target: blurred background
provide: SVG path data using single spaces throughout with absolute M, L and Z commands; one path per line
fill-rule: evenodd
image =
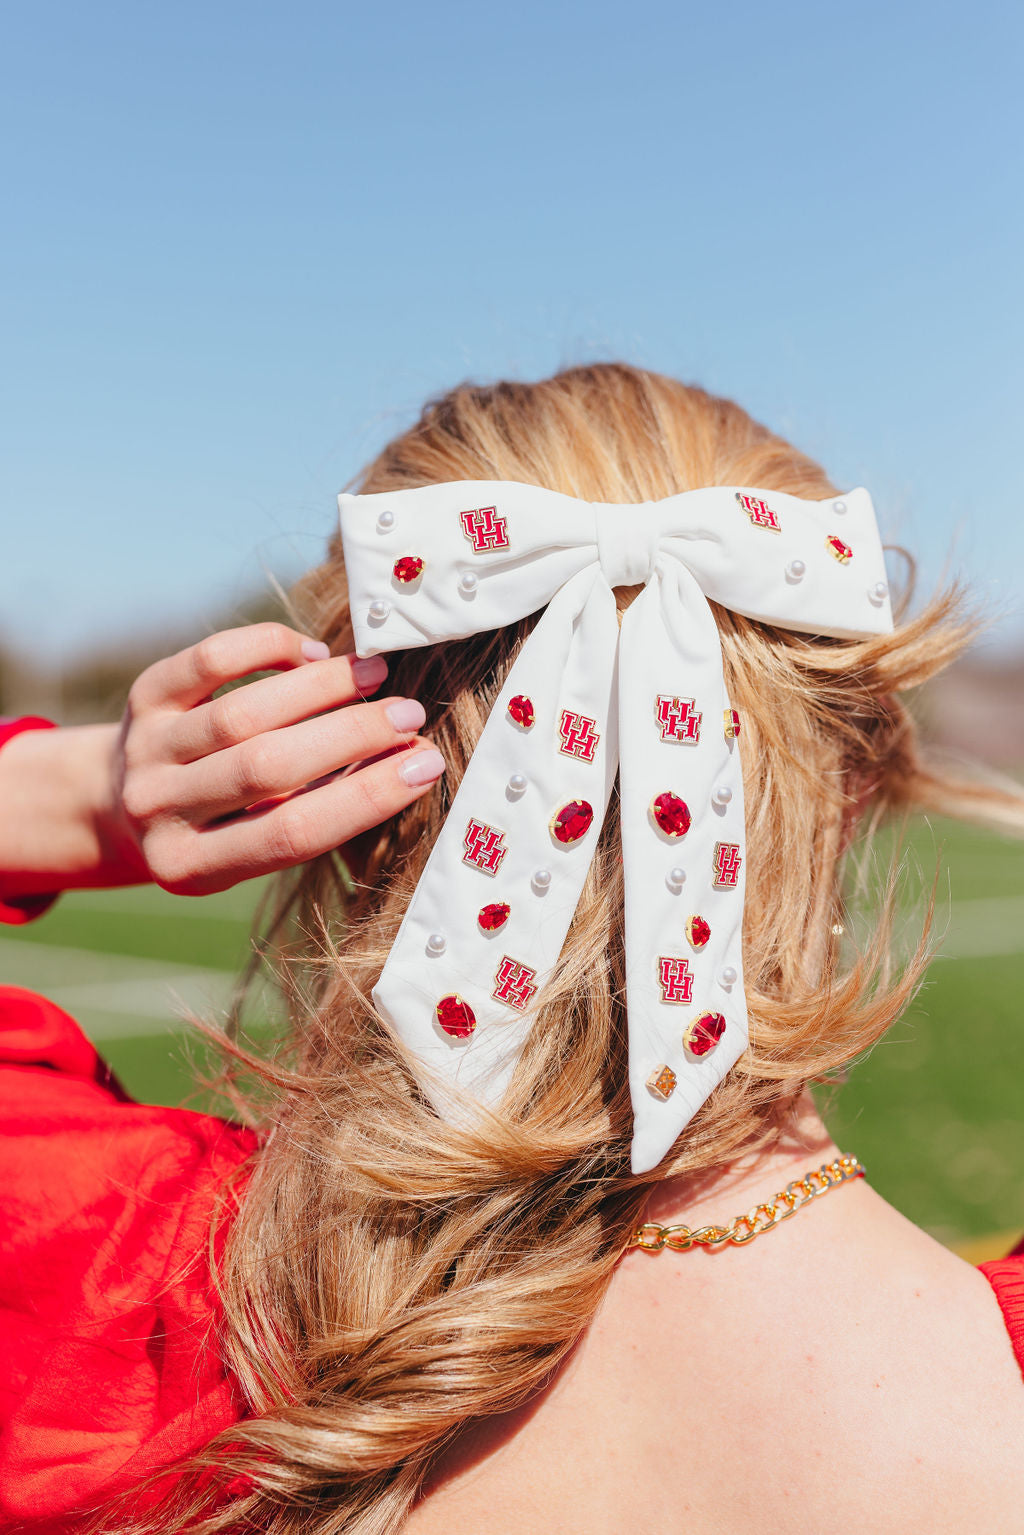
M 935 747 L 1017 776 L 1024 761 L 1024 471 L 1017 447 L 1024 396 L 1024 208 L 1018 99 L 1024 23 L 1019 6 L 865 1 L 854 10 L 799 3 L 521 3 L 511 10 L 439 0 L 433 6 L 179 1 L 173 8 L 38 1 L 0 16 L 0 134 L 5 234 L 0 246 L 0 713 L 41 712 L 63 722 L 117 718 L 130 680 L 151 660 L 226 624 L 273 614 L 278 590 L 319 557 L 334 516 L 334 495 L 427 398 L 462 379 L 534 378 L 576 361 L 623 358 L 729 395 L 825 464 L 839 484 L 872 489 L 885 538 L 917 556 L 920 594 L 961 573 L 987 628 L 975 650 L 915 704 Z M 906 900 L 929 885 L 938 858 L 940 954 L 914 1010 L 825 1103 L 840 1142 L 866 1160 L 875 1186 L 914 1219 L 971 1255 L 1001 1251 L 1024 1224 L 1024 848 L 983 833 L 922 823 L 911 834 Z M 246 888 L 198 902 L 150 890 L 71 895 L 35 927 L 0 933 L 0 979 L 45 990 L 78 1016 L 138 1096 L 173 1103 L 193 1092 L 182 1006 L 222 1006 L 244 955 L 256 891 Z

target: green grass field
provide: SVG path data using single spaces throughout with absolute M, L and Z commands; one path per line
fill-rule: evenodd
M 845 1085 L 821 1093 L 823 1111 L 840 1145 L 862 1157 L 879 1192 L 941 1240 L 978 1256 L 982 1250 L 965 1247 L 973 1238 L 986 1238 L 985 1255 L 1024 1230 L 1024 1027 L 1020 1001 L 1024 986 L 1024 846 L 961 827 L 921 824 L 912 835 L 911 854 L 929 884 L 940 847 L 944 857 L 935 930 L 943 937 L 919 1000 L 871 1055 L 853 1068 Z M 155 889 L 71 894 L 41 921 L 27 928 L 0 930 L 0 981 L 44 991 L 77 1018 L 135 1096 L 150 1103 L 203 1105 L 195 1090 L 194 1067 L 203 1057 L 193 1034 L 179 1023 L 182 1007 L 207 1010 L 223 1006 L 248 949 L 249 924 L 259 888 L 247 887 L 201 900 L 177 899 Z

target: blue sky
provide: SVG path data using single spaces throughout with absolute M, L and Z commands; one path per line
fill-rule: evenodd
M 175 621 L 197 626 L 275 571 L 286 579 L 319 555 L 337 490 L 428 396 L 463 378 L 537 377 L 571 361 L 622 356 L 725 392 L 826 463 L 840 483 L 872 489 L 885 533 L 916 548 L 926 583 L 938 578 L 950 547 L 1007 644 L 1022 644 L 1024 350 L 1021 76 L 1024 12 L 1011 4 L 689 4 L 521 3 L 506 9 L 471 4 L 217 3 L 8 5 L 0 26 L 0 134 L 5 235 L 0 243 L 0 525 L 0 635 L 45 658 Z

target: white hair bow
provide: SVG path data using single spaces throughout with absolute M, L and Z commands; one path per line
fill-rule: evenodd
M 654 1168 L 747 1044 L 741 941 L 745 853 L 739 718 L 726 695 L 718 630 L 707 599 L 748 617 L 797 631 L 854 639 L 892 630 L 883 553 L 870 497 L 864 489 L 816 503 L 765 490 L 710 487 L 643 504 L 604 506 L 521 483 L 463 481 L 338 500 L 357 651 L 361 656 L 431 644 L 500 628 L 546 608 L 515 663 L 485 726 L 373 994 L 376 1004 L 421 1063 L 423 1088 L 442 1115 L 452 1112 L 447 1081 L 493 1104 L 500 1099 L 524 1044 L 534 1001 L 556 966 L 592 858 L 617 768 L 620 776 L 630 1088 L 634 1115 L 632 1167 L 638 1174 Z M 646 587 L 618 623 L 613 587 L 641 583 Z

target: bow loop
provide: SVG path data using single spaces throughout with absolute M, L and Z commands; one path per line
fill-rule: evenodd
M 646 584 L 653 574 L 659 555 L 660 523 L 655 509 L 648 505 L 625 506 L 610 504 L 598 504 L 594 506 L 595 536 L 601 569 L 608 584 L 612 588 Z

